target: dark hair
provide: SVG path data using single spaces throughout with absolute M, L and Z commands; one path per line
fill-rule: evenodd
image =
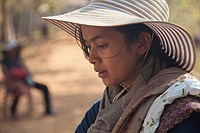
M 76 27 L 75 36 L 76 41 L 81 49 L 82 49 L 86 59 L 90 58 L 89 57 L 89 53 L 87 47 L 85 43 L 85 39 L 84 41 L 81 29 L 77 28 Z M 81 35 L 78 35 L 78 31 L 80 34 Z
M 138 39 L 139 36 L 141 32 L 147 32 L 152 33 L 152 32 L 149 28 L 142 24 L 134 24 L 130 25 L 127 25 L 123 26 L 113 27 L 115 30 L 120 32 L 124 34 L 125 36 L 125 41 L 128 43 L 126 44 L 130 44 L 130 42 L 131 42 Z

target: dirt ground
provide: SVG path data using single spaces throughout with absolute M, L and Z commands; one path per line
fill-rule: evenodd
M 93 70 L 93 68 L 84 58 L 82 53 L 80 49 L 76 44 L 75 40 L 64 32 L 60 32 L 48 39 L 40 41 L 29 46 L 24 49 L 23 54 L 24 59 L 26 64 L 34 75 L 34 80 L 48 85 L 49 89 L 51 93 L 53 105 L 54 109 L 59 113 L 54 116 L 43 116 L 42 114 L 44 109 L 42 96 L 40 92 L 33 88 L 32 90 L 34 106 L 33 114 L 31 117 L 27 115 L 27 97 L 22 97 L 18 107 L 19 118 L 15 120 L 11 119 L 7 113 L 6 118 L 2 108 L 3 104 L 3 99 L 4 91 L 2 85 L 0 88 L 0 133 L 73 133 L 78 123 L 79 123 L 85 112 L 90 106 L 93 102 L 100 98 L 102 93 L 104 89 L 104 86 Z M 7 106 L 7 111 L 9 108 L 9 103 L 11 99 L 9 99 Z M 1 78 L 2 81 L 2 73 Z

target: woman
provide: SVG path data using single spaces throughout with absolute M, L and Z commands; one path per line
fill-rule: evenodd
M 177 25 L 167 22 L 169 17 L 169 11 L 168 6 L 165 0 L 145 1 L 130 0 L 130 1 L 121 0 L 117 1 L 103 0 L 92 0 L 89 5 L 80 9 L 63 15 L 48 17 L 43 18 L 61 28 L 77 39 L 86 57 L 93 66 L 98 75 L 106 86 L 102 99 L 92 106 L 75 132 L 104 133 L 122 133 L 126 132 L 130 133 L 147 132 L 187 132 L 187 130 L 191 132 L 199 132 L 200 128 L 198 124 L 200 121 L 200 90 L 200 81 L 188 73 L 194 68 L 196 62 L 195 45 L 191 37 L 187 31 Z

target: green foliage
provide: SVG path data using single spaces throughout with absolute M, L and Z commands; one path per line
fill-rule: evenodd
M 168 4 L 169 4 L 170 12 L 170 22 L 172 22 L 178 24 L 188 30 L 193 36 L 197 36 L 200 32 L 199 30 L 200 28 L 200 1 L 198 0 L 167 0 Z
M 200 1 L 198 0 L 167 0 L 168 4 L 169 4 L 170 12 L 170 22 L 175 23 L 183 27 L 194 37 L 200 38 Z M 200 78 L 200 48 L 198 45 L 197 50 L 197 55 L 196 59 L 197 59 L 196 65 L 192 73 L 199 78 Z

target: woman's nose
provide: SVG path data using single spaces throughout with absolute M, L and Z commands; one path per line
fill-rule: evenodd
M 99 63 L 101 59 L 98 55 L 97 51 L 93 49 L 91 49 L 89 55 L 89 61 L 92 65 L 93 64 Z

